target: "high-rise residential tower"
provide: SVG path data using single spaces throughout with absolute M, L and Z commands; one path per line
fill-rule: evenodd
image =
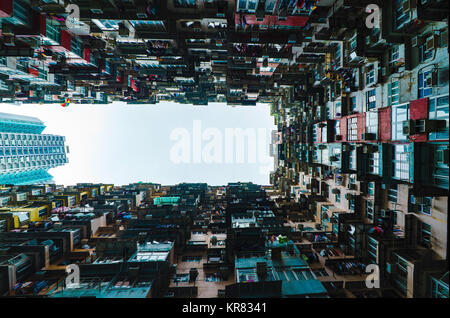
M 52 182 L 52 177 L 48 172 L 49 169 L 65 164 L 67 161 L 65 146 L 65 137 L 47 134 L 41 134 L 45 127 L 44 123 L 37 118 L 33 117 L 12 114 L 0 113 L 0 184 L 15 184 L 19 185 L 23 184 L 46 183 Z

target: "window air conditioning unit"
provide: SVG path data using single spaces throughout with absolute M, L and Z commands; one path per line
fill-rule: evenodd
M 428 74 L 425 79 L 428 88 L 429 87 L 436 86 L 438 82 L 438 73 L 435 71 L 433 71 Z
M 12 35 L 7 35 L 9 36 L 4 35 L 3 40 L 3 44 L 9 46 L 14 46 L 15 44 L 15 37 Z
M 411 43 L 413 47 L 418 47 L 422 46 L 425 42 L 425 37 L 421 36 L 417 36 L 415 37 L 410 41 L 412 41 Z
M 40 0 L 31 0 L 30 2 L 30 6 L 35 7 L 39 6 L 40 5 L 42 1 Z
M 403 7 L 402 9 L 403 13 L 404 13 L 410 10 L 411 9 L 411 5 L 410 0 L 408 0 L 403 3 Z
M 92 13 L 99 14 L 103 14 L 103 11 L 101 9 L 95 8 L 97 9 L 90 9 Z
M 119 23 L 119 35 L 122 36 L 128 36 L 129 34 L 129 29 L 123 24 L 125 23 Z
M 370 72 L 374 69 L 374 65 L 373 64 L 369 64 L 369 65 L 363 67 L 363 69 L 364 73 L 368 73 Z
M 260 3 L 257 10 L 256 11 L 256 17 L 257 21 L 264 21 L 265 17 L 265 12 L 264 3 Z
M 356 190 L 357 188 L 356 184 L 352 183 L 350 183 L 347 185 L 347 189 L 350 190 Z
M 267 273 L 267 262 L 257 262 L 256 264 L 257 270 L 257 274 L 260 275 L 265 276 Z
M 448 45 L 448 31 L 443 31 L 445 32 L 441 32 L 440 37 L 440 44 L 441 42 L 440 46 L 447 47 Z
M 411 129 L 410 121 L 408 119 L 407 121 L 403 121 L 402 128 L 403 135 L 410 135 Z
M 288 38 L 288 42 L 289 44 L 293 44 L 297 42 L 297 39 L 296 34 L 291 33 Z
M 366 134 L 362 134 L 362 139 L 368 141 L 377 139 L 376 138 L 376 134 L 374 133 L 364 133 Z
M 139 13 L 136 14 L 138 18 L 143 19 L 147 18 L 149 16 L 145 13 L 141 13 L 143 12 Z
M 390 274 L 395 274 L 397 271 L 397 266 L 395 266 L 395 264 L 390 263 L 386 263 L 386 272 Z
M 448 165 L 449 163 L 449 148 L 446 149 L 440 150 L 437 151 L 437 153 L 438 161 Z
M 259 40 L 259 32 L 252 32 L 251 35 L 251 41 L 256 42 L 260 41 Z
M 429 37 L 428 36 L 426 43 L 426 49 L 427 51 L 431 50 L 435 50 L 433 49 L 437 48 L 437 40 L 435 36 L 433 35 Z
M 362 146 L 362 152 L 365 154 L 371 154 L 378 151 L 378 146 L 374 145 L 366 145 Z
M 380 216 L 383 218 L 390 218 L 393 212 L 392 210 L 381 210 L 380 212 Z
M 424 120 L 425 132 L 436 132 L 445 129 L 447 126 L 447 121 L 445 120 Z

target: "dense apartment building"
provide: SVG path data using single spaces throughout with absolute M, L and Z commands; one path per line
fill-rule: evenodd
M 114 101 L 148 104 L 166 100 L 205 106 L 210 102 L 226 102 L 231 105 L 253 105 L 257 102 L 270 102 L 273 96 L 281 95 L 280 89 L 290 78 L 282 76 L 294 65 L 290 76 L 297 76 L 295 68 L 308 56 L 295 60 L 304 41 L 311 42 L 311 26 L 326 18 L 334 1 L 222 0 L 99 0 L 94 1 L 74 0 L 3 0 L 0 6 L 0 97 L 2 102 L 27 103 L 62 103 L 69 98 L 72 103 L 108 103 Z
M 44 123 L 37 118 L 28 116 L 0 113 L 0 184 L 16 184 L 18 185 L 42 183 L 48 183 L 52 181 L 52 177 L 48 172 L 49 169 L 63 165 L 68 162 L 66 155 L 65 138 L 62 136 L 47 134 L 41 134 L 45 128 Z
M 310 26 L 312 41 L 302 45 L 300 57 L 303 77 L 282 87 L 286 93 L 271 104 L 278 128 L 272 135 L 271 153 L 275 158 L 275 168 L 270 180 L 284 196 L 300 205 L 294 206 L 285 201 L 287 217 L 300 226 L 311 221 L 315 228 L 327 234 L 344 253 L 369 264 L 378 264 L 380 271 L 382 288 L 392 288 L 403 297 L 438 297 L 448 284 L 448 262 L 449 256 L 448 233 L 449 154 L 449 103 L 448 3 L 441 1 L 398 1 L 377 2 L 381 10 L 379 26 L 370 29 L 351 20 L 364 19 L 363 7 L 375 1 L 336 1 L 326 19 Z
M 305 211 L 301 205 L 275 188 L 247 183 L 231 183 L 224 187 L 186 183 L 170 186 L 151 183 L 140 183 L 123 186 L 81 183 L 73 186 L 41 185 L 1 186 L 0 197 L 8 199 L 0 208 L 0 295 L 6 296 L 129 298 L 200 298 L 281 297 L 285 298 L 426 297 L 448 297 L 448 276 L 444 260 L 437 259 L 432 248 L 412 247 L 410 238 L 393 238 L 393 231 L 379 224 L 381 231 L 372 231 L 374 225 L 363 221 L 360 213 L 351 213 L 323 199 L 316 203 L 320 208 L 319 216 Z M 378 288 L 372 288 L 367 284 L 370 272 L 366 270 L 374 261 L 384 269 Z M 77 284 L 71 284 L 67 270 L 68 265 L 78 267 L 80 276 Z M 403 273 L 400 268 L 406 268 L 406 283 L 410 294 L 403 294 L 397 283 Z M 328 213 L 332 221 L 325 220 Z M 368 243 L 366 250 L 360 246 Z

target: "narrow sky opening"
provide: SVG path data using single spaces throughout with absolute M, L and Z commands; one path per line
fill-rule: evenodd
M 71 185 L 80 182 L 93 182 L 112 183 L 120 185 L 138 181 L 166 184 L 174 184 L 182 182 L 206 182 L 212 185 L 224 185 L 229 182 L 248 181 L 260 184 L 269 184 L 269 174 L 273 169 L 273 158 L 269 156 L 270 132 L 276 128 L 273 118 L 270 114 L 270 105 L 264 104 L 231 107 L 223 103 L 211 103 L 207 106 L 197 106 L 167 102 L 161 102 L 155 105 L 133 105 L 117 102 L 107 105 L 72 104 L 63 108 L 59 104 L 49 105 L 24 104 L 19 106 L 8 104 L 0 104 L 0 111 L 4 112 L 39 117 L 47 126 L 43 133 L 66 136 L 66 144 L 69 148 L 68 158 L 69 164 L 49 170 L 57 184 Z M 180 154 L 184 162 L 176 163 L 171 155 L 181 143 L 185 152 Z M 227 141 L 227 131 L 234 133 L 231 148 Z M 184 140 L 172 138 L 182 131 Z M 239 148 L 239 138 L 244 141 L 244 148 Z M 233 160 L 226 162 L 226 155 Z M 215 159 L 211 163 L 211 156 Z

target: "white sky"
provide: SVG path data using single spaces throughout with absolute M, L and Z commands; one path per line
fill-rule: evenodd
M 71 185 L 80 182 L 94 182 L 113 183 L 119 185 L 142 181 L 171 185 L 182 182 L 206 182 L 211 185 L 224 185 L 230 182 L 252 182 L 260 184 L 269 184 L 269 174 L 273 169 L 273 158 L 269 157 L 268 151 L 270 140 L 270 132 L 276 128 L 268 105 L 233 107 L 220 103 L 211 103 L 207 106 L 196 106 L 166 102 L 153 105 L 130 105 L 123 103 L 114 103 L 106 105 L 94 105 L 72 104 L 65 108 L 58 104 L 32 105 L 26 104 L 18 106 L 10 104 L 0 104 L 0 112 L 11 113 L 39 117 L 47 127 L 42 133 L 61 135 L 66 136 L 66 144 L 70 150 L 68 155 L 69 164 L 49 170 L 57 184 Z M 217 128 L 224 137 L 226 128 L 241 128 L 264 129 L 267 134 L 266 138 L 257 138 L 257 150 L 263 152 L 264 156 L 258 156 L 256 163 L 249 163 L 247 159 L 242 163 L 193 163 L 193 159 L 188 163 L 177 164 L 170 160 L 170 151 L 177 142 L 169 138 L 175 128 L 184 128 L 191 136 L 191 152 L 199 148 L 193 148 L 193 122 L 201 120 L 202 131 L 207 128 Z M 202 148 L 210 141 L 206 140 L 202 144 Z M 246 152 L 249 146 L 246 142 Z

